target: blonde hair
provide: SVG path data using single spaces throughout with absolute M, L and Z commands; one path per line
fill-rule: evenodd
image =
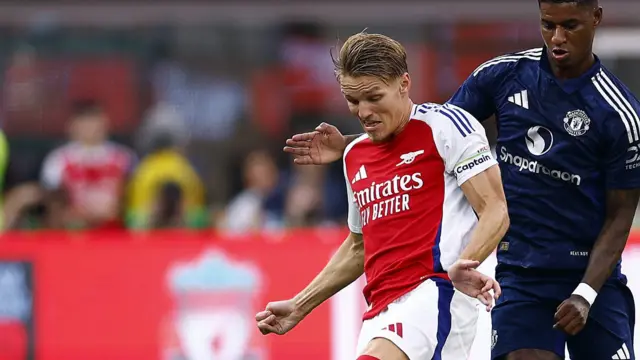
M 350 36 L 343 44 L 336 59 L 332 54 L 335 74 L 338 79 L 342 76 L 349 76 L 353 77 L 370 76 L 378 78 L 386 82 L 401 77 L 404 73 L 408 72 L 407 57 L 404 47 L 397 41 L 387 36 L 379 34 L 369 34 L 363 31 L 357 34 Z

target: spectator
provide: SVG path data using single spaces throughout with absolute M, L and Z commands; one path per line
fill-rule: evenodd
M 293 168 L 293 174 L 289 182 L 284 211 L 284 220 L 287 227 L 298 227 L 313 226 L 321 224 L 324 220 L 323 207 L 326 167 L 322 166 L 310 166 L 302 167 L 298 166 Z
M 139 166 L 135 171 L 129 185 L 128 194 L 127 226 L 133 228 L 174 227 L 180 225 L 192 228 L 200 228 L 207 224 L 205 189 L 200 178 L 186 157 L 182 153 L 172 133 L 156 133 L 150 144 L 151 152 L 143 158 Z
M 41 177 L 42 187 L 51 195 L 55 194 L 55 205 L 62 206 L 60 214 L 62 227 L 91 228 L 116 227 L 121 225 L 120 218 L 122 207 L 123 188 L 130 170 L 134 162 L 134 155 L 129 149 L 108 141 L 108 124 L 109 120 L 105 111 L 97 102 L 90 100 L 82 100 L 73 104 L 72 114 L 69 125 L 70 141 L 49 154 L 44 162 Z
M 190 140 L 186 151 L 204 181 L 209 199 L 215 206 L 227 202 L 230 186 L 228 171 L 231 165 L 226 153 L 233 150 L 236 143 L 234 136 L 245 114 L 247 102 L 244 84 L 233 73 L 221 52 L 213 56 L 197 53 L 183 58 L 179 61 L 170 55 L 153 69 L 151 81 L 154 95 L 157 102 L 171 106 L 179 110 L 189 131 Z
M 278 181 L 278 171 L 273 158 L 266 151 L 254 151 L 249 154 L 245 160 L 244 165 L 243 174 L 245 189 L 235 196 L 231 201 L 227 207 L 221 226 L 224 229 L 233 232 L 240 232 L 278 226 L 278 221 L 269 216 L 265 209 L 264 203 L 266 199 L 275 188 Z

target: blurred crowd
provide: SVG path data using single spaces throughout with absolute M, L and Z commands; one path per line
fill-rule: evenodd
M 176 107 L 163 103 L 156 104 L 150 111 L 136 135 L 133 145 L 111 140 L 109 130 L 110 119 L 102 104 L 92 99 L 81 99 L 71 103 L 70 115 L 66 125 L 68 134 L 61 144 L 51 147 L 42 160 L 31 164 L 18 164 L 23 154 L 17 153 L 11 156 L 4 202 L 6 228 L 71 228 L 75 229 L 128 227 L 137 229 L 175 227 L 201 228 L 211 226 L 234 231 L 253 229 L 317 225 L 338 220 L 344 215 L 343 179 L 331 175 L 331 169 L 323 167 L 279 167 L 274 153 L 258 142 L 255 147 L 250 145 L 240 154 L 229 151 L 231 147 L 207 143 L 200 144 L 190 139 L 184 119 Z M 22 172 L 38 173 L 34 178 L 23 181 L 12 180 Z M 239 166 L 236 175 L 232 170 L 232 166 Z
M 360 132 L 359 122 L 350 117 L 334 78 L 330 52 L 336 45 L 336 34 L 351 34 L 364 28 L 335 29 L 312 23 L 291 23 L 261 31 L 232 28 L 186 28 L 146 27 L 135 29 L 97 29 L 38 26 L 22 28 L 0 28 L 0 64 L 3 87 L 0 102 L 0 125 L 7 139 L 0 138 L 0 154 L 5 145 L 9 148 L 3 195 L 5 229 L 166 228 L 170 227 L 211 228 L 233 231 L 344 224 L 348 204 L 340 162 L 327 166 L 292 166 L 292 159 L 281 151 L 285 139 L 296 132 L 308 131 L 323 121 L 335 124 L 345 133 Z M 507 33 L 504 24 L 456 24 L 446 26 L 368 29 L 394 36 L 406 45 L 414 84 L 412 91 L 414 101 L 444 101 L 478 64 L 503 52 L 539 46 L 537 25 L 512 22 Z M 495 136 L 491 122 L 487 127 L 491 138 Z
M 212 54 L 208 47 L 195 44 L 191 50 L 177 51 L 165 42 L 159 41 L 149 46 L 152 60 L 144 62 L 132 55 L 110 50 L 106 54 L 63 54 L 44 55 L 37 41 L 23 42 L 8 56 L 3 79 L 2 126 L 9 139 L 9 164 L 6 176 L 4 196 L 5 229 L 104 229 L 121 228 L 142 229 L 176 227 L 199 228 L 211 227 L 231 231 L 342 224 L 347 208 L 341 165 L 322 167 L 293 167 L 291 159 L 280 152 L 286 136 L 295 131 L 310 129 L 323 119 L 322 113 L 330 94 L 336 92 L 328 43 L 321 39 L 314 25 L 294 24 L 286 28 L 276 64 L 257 71 L 247 77 L 226 58 L 232 54 Z

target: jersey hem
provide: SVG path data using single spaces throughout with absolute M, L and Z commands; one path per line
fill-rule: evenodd
M 391 297 L 387 300 L 383 301 L 378 305 L 378 304 L 373 308 L 367 311 L 363 314 L 362 321 L 366 321 L 375 317 L 387 309 L 388 305 L 389 305 L 415 289 L 426 281 L 432 278 L 440 278 L 445 280 L 450 281 L 447 273 L 435 273 L 421 278 L 421 279 L 396 295 Z

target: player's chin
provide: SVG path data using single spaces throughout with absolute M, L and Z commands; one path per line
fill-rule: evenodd
M 374 142 L 381 142 L 386 141 L 389 137 L 389 135 L 385 132 L 381 130 L 369 131 L 364 130 L 370 139 Z

